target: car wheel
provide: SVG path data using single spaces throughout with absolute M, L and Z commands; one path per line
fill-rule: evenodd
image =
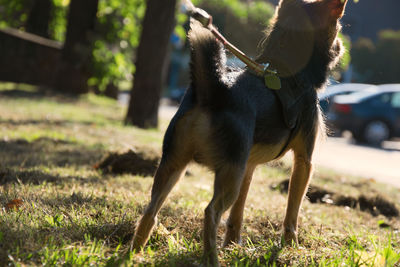
M 373 120 L 375 121 L 371 121 L 366 124 L 362 136 L 363 134 L 363 140 L 364 140 L 369 144 L 377 146 L 380 146 L 382 142 L 388 139 L 390 135 L 390 131 L 389 127 L 385 122 L 378 120 Z

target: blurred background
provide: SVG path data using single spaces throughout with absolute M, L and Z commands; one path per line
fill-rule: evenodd
M 147 28 L 157 27 L 155 18 L 167 12 L 163 5 L 178 6 L 167 15 L 173 18 L 159 30 L 169 37 L 165 54 L 162 82 L 162 94 L 178 101 L 181 94 L 179 90 L 185 90 L 188 83 L 188 67 L 189 55 L 186 34 L 188 30 L 188 17 L 185 13 L 185 7 L 175 1 L 148 1 L 147 5 L 154 5 L 156 9 L 152 19 L 145 22 L 146 0 L 89 0 L 85 1 L 73 0 L 0 0 L 0 80 L 48 86 L 57 90 L 73 93 L 84 93 L 91 91 L 117 98 L 118 90 L 129 90 L 132 86 L 141 32 L 147 26 L 142 23 L 150 24 Z M 332 73 L 333 81 L 380 84 L 400 82 L 400 22 L 396 13 L 400 8 L 400 2 L 396 0 L 363 0 L 357 2 L 349 1 L 343 20 L 343 33 L 341 37 L 345 42 L 348 52 L 339 68 Z M 229 40 L 247 54 L 253 57 L 257 56 L 257 45 L 263 36 L 263 32 L 273 14 L 277 0 L 198 0 L 193 3 L 208 11 L 214 18 L 214 23 Z M 232 57 L 230 64 L 240 64 Z

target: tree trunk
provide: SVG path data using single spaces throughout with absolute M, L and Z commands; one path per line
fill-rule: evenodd
M 26 23 L 26 31 L 49 39 L 49 26 L 51 15 L 53 5 L 52 0 L 34 0 L 33 5 Z
M 98 0 L 71 0 L 69 11 L 66 38 L 62 53 L 62 62 L 58 74 L 56 85 L 57 89 L 65 93 L 78 94 L 87 93 L 89 89 L 88 88 L 87 81 L 90 77 L 91 71 L 92 48 L 93 34 L 96 21 L 96 16 L 98 8 Z
M 169 41 L 174 26 L 175 18 L 176 0 L 148 0 L 143 25 L 140 42 L 137 51 L 136 71 L 134 75 L 134 83 L 132 88 L 130 101 L 125 123 L 134 125 L 143 128 L 153 128 L 158 126 L 158 106 L 165 75 L 163 75 Z
M 111 98 L 116 99 L 118 99 L 119 89 L 114 83 L 110 82 L 106 87 L 105 92 L 104 90 L 104 95 Z

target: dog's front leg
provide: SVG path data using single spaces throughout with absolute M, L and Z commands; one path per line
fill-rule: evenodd
M 309 181 L 311 176 L 312 166 L 309 158 L 305 156 L 297 154 L 295 150 L 293 173 L 292 173 L 289 185 L 288 202 L 286 213 L 283 226 L 284 230 L 283 236 L 285 243 L 290 245 L 293 242 L 298 243 L 297 234 L 298 215 L 301 204 L 308 186 Z

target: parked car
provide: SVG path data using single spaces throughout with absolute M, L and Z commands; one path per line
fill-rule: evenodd
M 335 97 L 327 116 L 328 123 L 341 131 L 347 130 L 351 132 L 356 141 L 373 145 L 380 145 L 384 141 L 394 137 L 400 137 L 400 84 L 379 85 L 377 89 L 372 88 L 348 95 L 344 95 Z
M 375 85 L 358 83 L 340 83 L 342 84 L 337 84 L 328 86 L 325 91 L 324 91 L 318 95 L 319 100 L 322 112 L 326 115 L 332 103 L 334 97 L 337 96 L 342 95 L 346 95 L 363 90 L 374 88 L 376 87 Z

